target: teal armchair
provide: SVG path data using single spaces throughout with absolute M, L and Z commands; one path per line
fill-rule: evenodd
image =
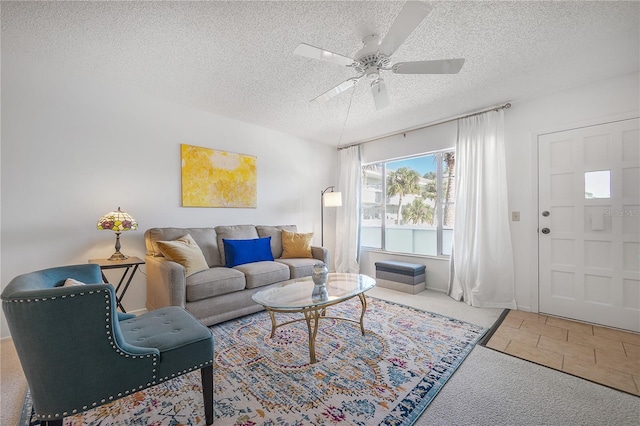
M 118 313 L 114 289 L 110 284 L 103 284 L 99 265 L 87 264 L 46 269 L 17 276 L 6 287 L 1 295 L 3 310 L 31 392 L 36 417 L 44 425 L 62 425 L 64 418 L 99 406 L 197 369 L 201 370 L 206 424 L 213 424 L 213 337 L 211 331 L 183 309 L 178 307 L 163 308 L 138 316 Z M 68 287 L 62 286 L 68 277 L 88 284 Z

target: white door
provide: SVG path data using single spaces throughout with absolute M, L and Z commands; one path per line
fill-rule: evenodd
M 619 328 L 640 332 L 640 148 L 639 119 L 631 119 L 538 136 L 539 185 L 538 227 L 539 249 L 539 312 Z

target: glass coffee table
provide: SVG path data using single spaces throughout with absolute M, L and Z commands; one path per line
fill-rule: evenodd
M 316 363 L 315 344 L 319 320 L 325 318 L 331 318 L 359 323 L 362 334 L 365 334 L 363 321 L 367 306 L 366 299 L 364 293 L 374 287 L 376 283 L 374 279 L 366 275 L 342 273 L 329 273 L 326 285 L 326 292 L 314 290 L 314 283 L 311 277 L 306 277 L 287 281 L 275 286 L 256 292 L 252 297 L 255 302 L 262 305 L 269 313 L 272 325 L 270 338 L 274 337 L 276 328 L 298 321 L 306 320 L 309 336 L 309 342 L 310 364 Z M 362 307 L 359 320 L 341 317 L 326 316 L 326 308 L 348 300 L 355 297 L 359 297 Z M 303 313 L 304 318 L 298 319 L 277 324 L 275 316 L 276 313 Z

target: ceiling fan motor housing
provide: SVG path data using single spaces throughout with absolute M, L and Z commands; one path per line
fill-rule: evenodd
M 389 58 L 379 52 L 380 41 L 378 36 L 374 34 L 363 39 L 364 46 L 356 55 L 357 66 L 354 68 L 360 73 L 365 74 L 367 78 L 373 81 L 377 80 L 379 77 L 379 72 L 380 68 L 386 67 L 390 62 Z
M 358 63 L 358 66 L 356 66 L 356 70 L 361 73 L 365 74 L 368 79 L 373 80 L 379 78 L 379 73 L 380 69 L 386 67 L 390 62 L 389 58 L 377 52 L 373 53 L 367 54 L 357 59 Z

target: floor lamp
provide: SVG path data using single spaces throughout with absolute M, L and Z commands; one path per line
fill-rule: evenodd
M 324 211 L 324 207 L 335 207 L 342 206 L 341 192 L 334 192 L 334 186 L 329 186 L 321 192 L 321 246 L 324 246 L 324 230 L 323 232 L 324 224 L 324 219 L 323 215 Z

